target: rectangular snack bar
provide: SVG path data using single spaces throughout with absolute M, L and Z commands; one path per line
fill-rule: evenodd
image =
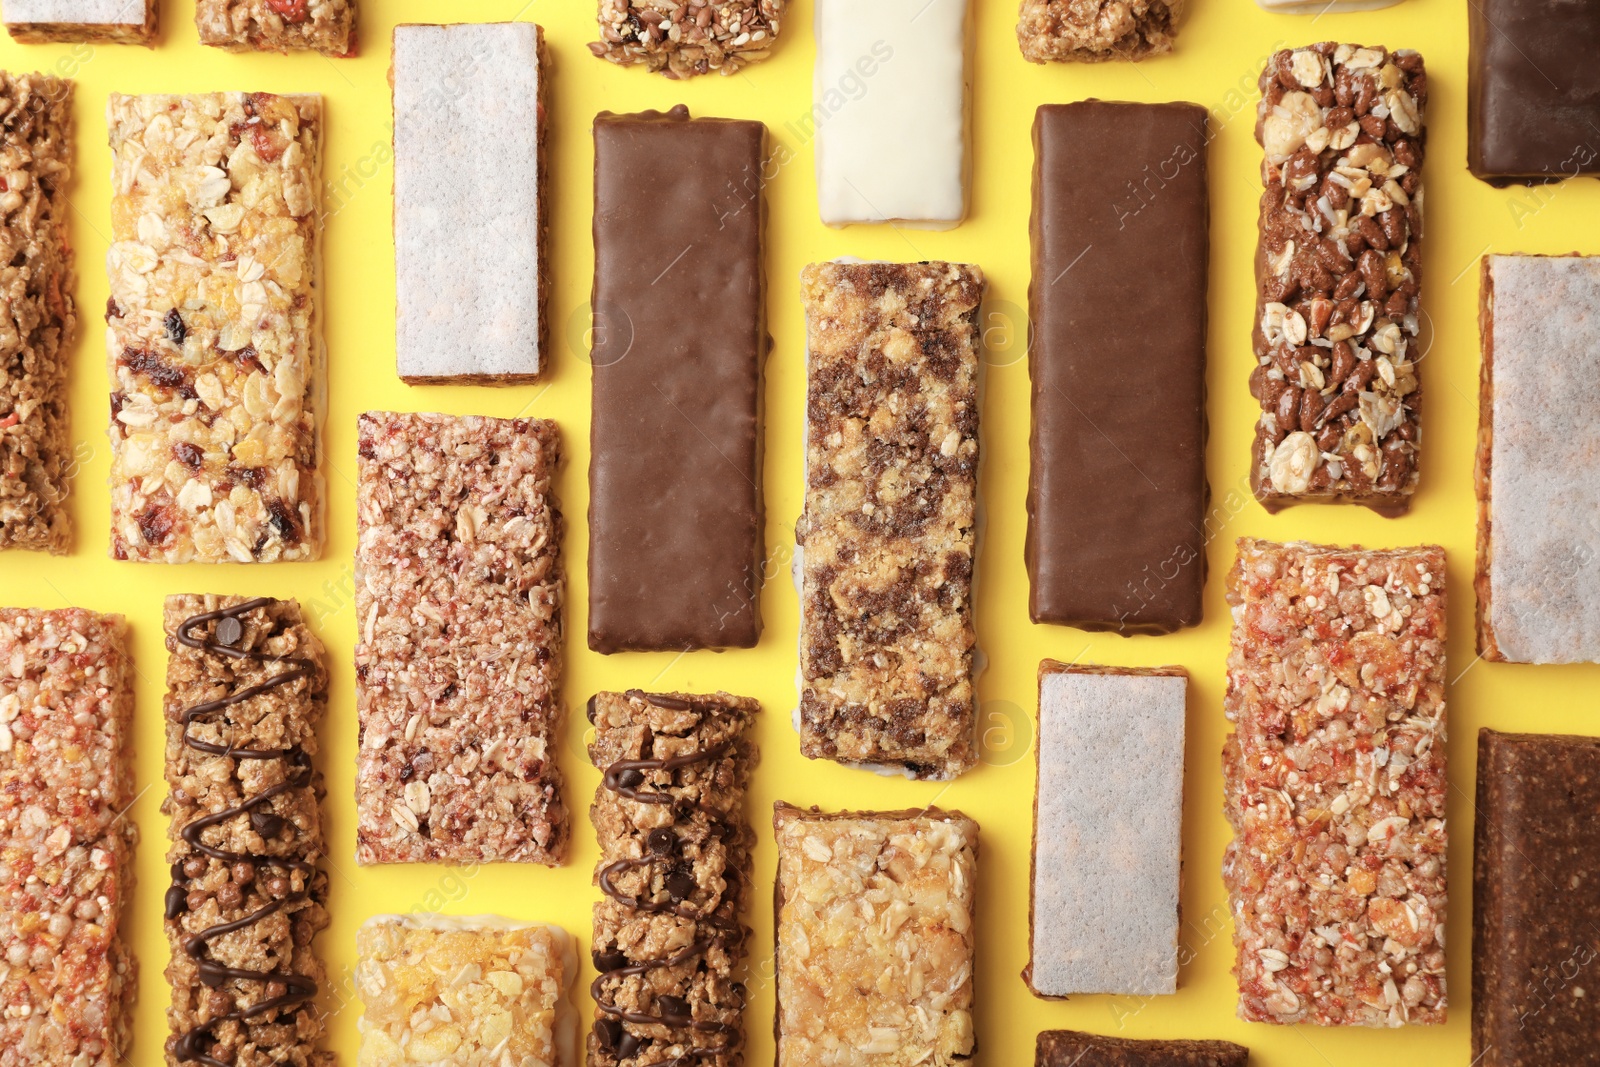
M 494 1065 L 514 1063 L 518 1067 L 577 1067 L 574 1014 L 565 994 L 578 969 L 572 939 L 559 927 L 517 921 L 496 915 L 462 916 L 420 913 L 376 916 L 363 923 L 357 934 L 356 986 L 363 1002 L 359 1067 L 402 1067 L 406 1064 Z
M 1328 43 L 1276 53 L 1263 71 L 1256 135 L 1265 152 L 1256 267 L 1258 294 L 1251 393 L 1260 404 L 1250 475 L 1256 496 L 1271 512 L 1304 501 L 1354 503 L 1394 516 L 1408 510 L 1418 482 L 1420 386 L 1418 376 L 1422 250 L 1422 167 L 1427 86 L 1422 57 L 1413 51 Z
M 1592 414 L 1600 404 L 1600 382 L 1595 373 L 1600 344 L 1600 257 L 1484 256 L 1480 316 L 1482 371 L 1478 460 L 1477 644 L 1484 659 L 1528 663 L 1600 662 L 1600 530 L 1593 518 L 1600 510 L 1600 485 L 1595 476 L 1595 458 L 1600 452 L 1600 429 Z
M 1393 6 L 1403 0 L 1257 0 L 1259 6 L 1268 11 L 1292 14 L 1314 14 L 1353 12 L 1374 10 Z
M 7 30 L 16 41 L 29 44 L 89 42 L 120 43 L 153 45 L 157 26 L 157 0 L 3 0 L 3 17 Z
M 137 986 L 137 963 L 125 942 L 122 910 L 132 888 L 135 826 L 124 814 L 134 799 L 130 741 L 133 673 L 122 618 L 71 608 L 56 611 L 0 608 L 0 947 L 0 1056 L 9 1067 L 115 1067 L 128 1051 L 132 1008 Z
M 753 833 L 743 808 L 757 749 L 747 736 L 760 707 L 755 700 L 728 695 L 651 694 L 632 689 L 625 693 L 599 693 L 589 704 L 595 735 L 588 754 L 603 776 L 590 814 L 601 846 L 595 877 L 604 897 L 594 908 L 593 962 L 599 973 L 590 989 L 598 1011 L 587 1045 L 590 1067 L 620 1067 L 677 1062 L 733 1067 L 743 1064 L 745 989 L 741 982 L 749 932 L 742 920 L 750 897 Z
M 961 813 L 929 808 L 920 811 L 823 813 L 779 803 L 774 815 L 778 860 L 776 899 L 777 1062 L 786 1067 L 817 1067 L 844 1062 L 864 1067 L 902 1067 L 969 1062 L 975 1050 L 973 971 L 978 825 Z
M 1200 622 L 1205 578 L 1206 442 L 1205 381 L 1209 239 L 1206 110 L 1194 104 L 1140 104 L 1090 101 L 1039 107 L 1034 126 L 1030 372 L 1033 420 L 1026 548 L 1032 620 L 1121 633 L 1168 633 Z
M 799 726 L 805 756 L 895 767 L 916 778 L 952 779 L 976 763 L 973 656 L 976 640 L 971 608 L 978 459 L 978 315 L 985 282 L 976 266 L 938 262 L 913 264 L 828 262 L 806 266 L 801 279 L 808 327 L 805 509 L 795 531 L 801 566 L 801 692 Z
M 1188 675 L 1180 668 L 1145 669 L 1074 666 L 1045 660 L 1039 668 L 1039 726 L 1030 901 L 1030 962 L 1023 975 L 1034 995 L 1049 997 L 1104 993 L 1149 996 L 1177 991 L 1185 722 Z
M 542 420 L 367 412 L 359 419 L 357 501 L 356 605 L 360 628 L 355 655 L 360 744 L 357 760 L 357 859 L 360 864 L 530 862 L 558 865 L 564 857 L 569 830 L 555 753 L 560 717 L 561 611 L 564 593 L 559 554 L 561 518 L 550 487 L 560 456 L 556 424 Z
M 1479 733 L 1474 863 L 1472 1039 L 1473 1062 L 1481 1067 L 1539 1067 L 1590 1062 L 1594 1056 L 1597 1027 L 1595 972 L 1600 952 L 1600 822 L 1600 739 L 1574 736 L 1507 734 L 1483 728 Z
M 1223 873 L 1234 919 L 1240 1019 L 1264 1022 L 1380 1026 L 1445 1022 L 1446 1007 L 1444 932 L 1446 918 L 1445 555 L 1437 546 L 1377 551 L 1241 539 L 1228 590 L 1235 617 L 1224 711 L 1234 727 L 1223 754 L 1225 811 L 1235 835 L 1225 854 Z
M 816 125 L 816 161 L 819 209 L 822 221 L 830 226 L 901 221 L 942 229 L 957 226 L 966 215 L 968 71 L 968 0 L 816 0 L 817 55 L 814 88 L 817 113 L 828 116 Z M 846 93 L 846 88 L 870 79 L 868 92 Z
M 619 65 L 640 65 L 676 81 L 715 70 L 727 76 L 768 56 L 779 35 L 788 0 L 720 0 L 694 7 L 672 0 L 599 0 L 598 21 L 602 40 L 588 45 L 593 55 Z
M 111 96 L 108 106 L 113 188 L 107 342 L 112 389 L 111 554 L 116 559 L 167 563 L 307 561 L 320 557 L 324 520 L 318 419 L 322 354 L 318 305 L 321 96 L 218 93 L 187 96 Z
M 765 325 L 762 198 L 765 128 L 761 122 L 691 118 L 682 106 L 665 113 L 602 114 L 595 120 L 594 319 L 589 528 L 589 648 L 601 652 L 753 647 L 759 639 L 763 543 L 761 419 L 762 367 L 771 344 Z
M 325 970 L 312 942 L 327 923 L 328 875 L 319 865 L 327 852 L 318 803 L 325 791 L 317 760 L 317 729 L 326 709 L 328 680 L 321 643 L 305 624 L 295 600 L 174 594 L 164 601 L 167 666 L 165 777 L 170 790 L 161 811 L 170 817 L 168 854 L 172 881 L 165 895 L 165 926 L 172 955 L 166 973 L 171 989 L 167 1064 L 268 1062 L 333 1067 L 335 1054 L 318 1050 L 325 1023 L 315 1001 L 325 984 Z
M 1563 3 L 1550 0 L 1475 0 L 1468 7 L 1470 49 L 1468 91 L 1468 164 L 1473 175 L 1495 186 L 1542 183 L 1577 176 L 1600 176 L 1600 67 L 1592 61 L 1600 51 L 1600 8 L 1588 3 Z
M 234 52 L 263 51 L 276 52 L 313 51 L 337 58 L 353 56 L 356 50 L 355 29 L 357 0 L 196 0 L 195 21 L 201 43 Z
M 1187 0 L 1022 0 L 1017 34 L 1022 55 L 1031 62 L 1072 61 L 1138 60 L 1171 52 Z
M 1038 1036 L 1035 1067 L 1247 1067 L 1249 1056 L 1248 1048 L 1227 1041 L 1173 1040 L 1141 1040 L 1104 1037 L 1078 1031 L 1042 1031 Z
M 0 171 L 8 176 L 0 207 L 6 209 L 0 239 L 9 268 L 0 303 L 0 320 L 10 324 L 0 336 L 0 548 L 22 547 L 64 554 L 71 548 L 71 519 L 66 505 L 69 473 L 73 459 L 68 416 L 68 367 L 77 324 L 74 291 L 76 281 L 69 232 L 70 206 L 65 195 L 72 168 L 72 82 L 38 74 L 11 75 L 0 71 Z
M 548 275 L 544 249 L 547 226 L 543 30 L 533 23 L 511 23 L 396 26 L 392 62 L 398 374 L 406 383 L 449 382 L 509 384 L 531 380 L 545 368 L 545 303 Z

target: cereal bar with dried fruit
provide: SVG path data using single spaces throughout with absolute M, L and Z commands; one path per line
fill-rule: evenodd
M 133 710 L 133 672 L 122 618 L 74 608 L 50 610 L 0 608 L 0 1059 L 9 1067 L 115 1067 L 127 1053 L 138 965 L 124 942 L 123 907 L 132 889 L 136 827 L 124 814 L 134 798 L 129 735 Z
M 975 763 L 973 657 L 976 639 L 971 609 L 978 457 L 978 313 L 986 281 L 976 266 L 939 262 L 911 264 L 826 262 L 806 266 L 801 279 L 808 326 L 805 508 L 795 531 L 801 559 L 801 694 L 799 726 L 805 756 L 892 767 L 916 778 L 950 779 Z
M 1445 555 L 1435 546 L 1378 551 L 1243 539 L 1227 588 L 1235 617 L 1224 711 L 1234 727 L 1223 753 L 1225 813 L 1235 832 L 1222 867 L 1233 913 L 1240 1017 L 1248 1021 L 1378 1026 L 1444 1022 L 1446 1013 L 1444 933 L 1446 920 Z
M 673 0 L 600 0 L 598 14 L 601 40 L 588 45 L 594 55 L 620 65 L 642 65 L 671 79 L 684 79 L 713 71 L 731 75 L 749 64 L 768 57 L 779 35 L 787 0 L 706 0 L 697 7 Z
M 590 1067 L 634 1067 L 647 1064 L 694 1063 L 715 1067 L 736 1067 L 743 1063 L 745 988 L 740 980 L 749 932 L 742 920 L 749 897 L 753 835 L 743 808 L 757 749 L 747 736 L 760 706 L 752 699 L 728 695 L 655 694 L 632 690 L 595 695 L 588 711 L 596 732 L 588 755 L 604 774 L 590 814 L 601 845 L 595 877 L 604 897 L 594 908 L 593 962 L 598 973 L 590 989 L 598 1011 L 587 1045 Z
M 1255 495 L 1271 512 L 1301 502 L 1346 502 L 1398 516 L 1408 509 L 1418 483 L 1421 329 L 1419 298 L 1422 263 L 1424 121 L 1428 81 L 1418 52 L 1328 43 L 1276 53 L 1262 74 L 1256 135 L 1264 150 L 1256 270 L 1258 289 L 1251 393 L 1260 406 L 1250 472 Z
M 774 816 L 778 861 L 776 893 L 777 1061 L 787 1067 L 812 1067 L 847 1062 L 864 1067 L 907 1067 L 923 1064 L 945 1067 L 970 1060 L 976 1047 L 973 1019 L 974 908 L 979 826 L 964 814 L 932 808 L 893 812 L 819 812 L 777 803 Z M 841 1048 L 856 1050 L 842 1061 Z
M 454 1067 L 577 1067 L 574 1014 L 566 998 L 567 986 L 578 971 L 572 939 L 558 927 L 517 921 L 495 915 L 457 916 L 417 913 L 376 916 L 363 924 L 357 934 L 356 988 L 363 1001 L 358 1067 L 401 1067 L 405 1064 L 429 1063 Z
M 29 44 L 90 42 L 154 45 L 157 24 L 157 0 L 4 0 L 3 17 L 7 30 L 16 41 Z
M 560 452 L 556 424 L 544 420 L 368 412 L 358 420 L 356 603 L 359 628 L 355 656 L 360 739 L 357 760 L 357 861 L 362 864 L 409 862 L 458 863 L 512 862 L 561 863 L 569 830 L 556 759 L 564 584 L 559 567 L 560 515 L 550 489 Z
M 258 51 L 282 52 L 307 50 L 338 58 L 353 56 L 356 50 L 355 29 L 357 0 L 197 0 L 195 19 L 201 43 L 235 52 Z
M 1023 56 L 1031 62 L 1072 61 L 1138 60 L 1171 52 L 1187 0 L 1022 0 L 1017 35 Z
M 317 413 L 320 402 L 321 343 L 317 313 L 321 97 L 218 93 L 187 96 L 111 96 L 108 107 L 113 164 L 112 243 L 108 256 L 111 294 L 107 307 L 111 408 L 112 557 L 168 563 L 305 561 L 320 556 L 323 525 Z
M 170 790 L 161 810 L 170 817 L 171 884 L 165 895 L 165 924 L 172 955 L 165 974 L 172 988 L 166 1058 L 168 1065 L 269 1063 L 301 1067 L 333 1067 L 334 1053 L 317 1049 L 325 1024 L 315 1001 L 324 983 L 324 965 L 313 949 L 313 939 L 327 924 L 328 875 L 318 867 L 326 852 L 319 806 L 325 787 L 314 763 L 318 750 L 317 729 L 326 708 L 328 679 L 322 645 L 305 624 L 295 600 L 174 594 L 164 602 L 167 667 L 165 776 Z

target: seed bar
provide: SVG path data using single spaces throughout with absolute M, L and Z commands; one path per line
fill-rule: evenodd
M 167 563 L 304 561 L 319 558 L 323 534 L 318 415 L 322 356 L 318 307 L 321 97 L 220 93 L 188 96 L 112 96 L 107 109 L 114 166 L 107 339 L 112 388 L 112 556 L 117 559 Z
M 1040 1032 L 1037 1039 L 1035 1067 L 1247 1067 L 1250 1050 L 1234 1043 L 1223 1041 L 1121 1039 L 1078 1032 L 1057 1030 Z
M 715 70 L 727 75 L 768 57 L 779 36 L 787 0 L 719 0 L 694 7 L 670 0 L 599 0 L 598 17 L 601 40 L 588 45 L 594 55 L 619 65 L 640 65 L 676 81 Z
M 974 904 L 978 840 L 978 824 L 960 813 L 931 808 L 916 811 L 823 813 L 779 803 L 775 807 L 774 824 L 778 854 L 776 898 L 777 1061 L 787 1067 L 820 1067 L 840 1061 L 840 1049 L 853 1049 L 848 1062 L 866 1067 L 965 1063 L 976 1051 L 973 1017 Z
M 1034 125 L 1033 266 L 1030 300 L 1033 434 L 1026 549 L 1032 620 L 1121 633 L 1168 633 L 1200 622 L 1206 569 L 1205 382 L 1208 256 L 1207 112 L 1196 105 L 1087 102 L 1039 107 Z
M 0 946 L 0 1049 L 7 1067 L 114 1067 L 128 1051 L 132 1008 L 137 986 L 137 964 L 124 939 L 122 907 L 132 887 L 135 826 L 123 816 L 134 798 L 130 737 L 133 675 L 122 618 L 71 608 L 53 611 L 5 608 L 0 609 Z
M 1235 835 L 1225 854 L 1223 873 L 1234 917 L 1240 1018 L 1249 1021 L 1377 1026 L 1445 1022 L 1446 827 L 1445 686 L 1446 595 L 1444 550 L 1434 546 L 1378 551 L 1241 539 L 1228 590 L 1235 617 L 1224 711 L 1234 726 L 1223 756 L 1225 811 Z
M 15 40 L 28 44 L 94 42 L 153 45 L 157 26 L 157 0 L 4 0 L 3 17 L 7 29 Z
M 1417 52 L 1329 43 L 1276 53 L 1262 74 L 1257 136 L 1265 151 L 1257 265 L 1258 296 L 1251 392 L 1261 407 L 1253 449 L 1252 486 L 1269 511 L 1308 501 L 1355 503 L 1395 516 L 1408 510 L 1418 482 L 1420 386 L 1418 376 L 1422 239 L 1422 167 L 1427 84 L 1422 57 Z
M 168 853 L 172 882 L 165 895 L 165 926 L 171 951 L 168 1064 L 268 1062 L 333 1067 L 334 1053 L 317 1049 L 325 1030 L 315 999 L 325 987 L 325 969 L 311 943 L 327 923 L 328 876 L 318 865 L 327 853 L 318 803 L 325 790 L 315 762 L 319 746 L 316 732 L 326 709 L 327 679 L 323 646 L 305 625 L 295 600 L 175 594 L 165 600 L 164 623 L 168 653 L 165 770 L 169 793 L 161 808 L 170 818 Z
M 766 129 L 760 122 L 691 118 L 680 106 L 669 112 L 599 116 L 595 122 L 594 323 L 589 526 L 589 647 L 598 652 L 753 647 L 759 639 L 763 523 L 760 422 L 762 367 L 770 344 L 764 316 L 762 172 Z
M 742 920 L 749 896 L 754 837 L 743 808 L 757 750 L 747 736 L 760 707 L 755 700 L 727 695 L 650 694 L 634 691 L 598 694 L 589 705 L 595 736 L 588 753 L 603 775 L 590 816 L 601 844 L 595 877 L 604 897 L 594 908 L 593 963 L 599 973 L 591 988 L 597 1015 L 587 1043 L 590 1067 L 620 1067 L 678 1062 L 734 1067 L 743 1063 L 745 988 L 741 980 L 749 932 Z
M 358 863 L 432 862 L 462 864 L 505 862 L 561 863 L 569 829 L 554 752 L 560 717 L 561 610 L 564 590 L 559 561 L 560 514 L 550 492 L 559 457 L 557 426 L 549 421 L 370 412 L 360 417 L 358 443 L 356 603 L 360 628 L 355 656 L 360 740 L 356 771 Z
M 1017 35 L 1023 56 L 1031 62 L 1074 61 L 1138 60 L 1171 52 L 1187 0 L 1022 0 Z
M 356 0 L 196 0 L 196 23 L 201 43 L 234 52 L 266 51 L 271 52 L 313 51 L 337 58 L 354 56 L 356 49 L 355 30 Z
M 808 327 L 808 385 L 805 510 L 795 533 L 802 561 L 800 733 L 805 756 L 895 767 L 916 778 L 951 779 L 975 764 L 972 600 L 978 454 L 977 317 L 985 283 L 980 269 L 966 264 L 812 263 L 801 272 Z
M 356 985 L 362 999 L 360 1067 L 400 1067 L 408 1063 L 463 1065 L 515 1064 L 519 1067 L 576 1067 L 574 1020 L 565 992 L 577 969 L 572 939 L 559 927 L 520 922 L 495 915 L 461 917 L 416 913 L 405 915 L 380 915 L 366 921 L 357 932 Z
M 532 23 L 400 25 L 394 31 L 391 77 L 394 107 L 397 364 L 400 377 L 409 383 L 448 382 L 512 384 L 533 379 L 545 368 L 545 303 L 548 275 L 544 246 L 547 228 L 543 31 Z

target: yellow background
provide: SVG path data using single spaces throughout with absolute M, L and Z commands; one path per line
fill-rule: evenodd
M 982 823 L 977 1018 L 983 1064 L 1031 1064 L 1035 1031 L 1061 1026 L 1136 1037 L 1225 1037 L 1251 1046 L 1255 1065 L 1468 1064 L 1469 918 L 1473 768 L 1478 727 L 1594 733 L 1596 667 L 1542 668 L 1475 663 L 1472 633 L 1473 452 L 1477 410 L 1476 260 L 1483 251 L 1599 252 L 1600 186 L 1589 180 L 1535 190 L 1492 190 L 1466 171 L 1467 5 L 1459 0 L 1412 0 L 1387 11 L 1318 17 L 1263 14 L 1250 0 L 1193 0 L 1174 56 L 1137 64 L 1029 66 L 1015 47 L 1015 0 L 975 0 L 974 210 L 961 228 L 941 233 L 864 226 L 833 232 L 818 223 L 811 147 L 801 125 L 811 106 L 811 2 L 795 1 L 774 58 L 736 75 L 678 83 L 592 58 L 594 0 L 363 0 L 359 59 L 232 55 L 197 45 L 191 0 L 166 0 L 159 48 L 0 45 L 5 70 L 45 69 L 77 78 L 77 177 L 72 188 L 81 332 L 74 351 L 73 430 L 81 461 L 74 488 L 77 547 L 67 559 L 12 552 L 0 557 L 0 603 L 119 611 L 131 620 L 138 672 L 139 884 L 126 917 L 142 967 L 133 1064 L 159 1064 L 166 1031 L 161 899 L 167 883 L 162 768 L 162 596 L 182 590 L 299 597 L 329 649 L 333 691 L 325 735 L 333 925 L 320 942 L 331 972 L 331 1045 L 353 1064 L 357 1015 L 350 984 L 355 928 L 372 913 L 434 907 L 460 914 L 493 911 L 562 924 L 587 950 L 595 847 L 585 813 L 599 776 L 584 757 L 583 701 L 598 688 L 725 689 L 760 698 L 765 709 L 750 813 L 758 828 L 748 1024 L 750 1063 L 771 1062 L 771 803 L 776 799 L 833 807 L 959 806 Z M 1237 1022 L 1220 855 L 1229 833 L 1221 813 L 1219 757 L 1228 626 L 1223 584 L 1237 535 L 1387 545 L 1441 542 L 1450 553 L 1452 833 L 1450 948 L 1451 1021 L 1446 1028 L 1380 1032 L 1274 1028 Z M 328 99 L 325 329 L 332 369 L 325 446 L 331 537 L 322 563 L 260 566 L 141 566 L 107 559 L 107 388 L 101 330 L 109 192 L 103 104 L 108 93 L 222 90 L 321 91 Z M 589 377 L 584 344 L 591 269 L 591 118 L 596 111 L 666 107 L 682 101 L 696 114 L 763 119 L 792 158 L 769 186 L 769 315 L 776 346 L 768 365 L 765 633 L 757 650 L 601 658 L 585 648 L 585 528 Z M 1204 626 L 1174 636 L 1130 639 L 1028 624 L 1023 550 L 1029 395 L 1024 351 L 1032 117 L 1037 104 L 1088 98 L 1197 101 L 1213 112 L 1210 475 L 1215 499 Z M 561 760 L 576 825 L 566 867 L 357 867 L 353 863 L 355 722 L 352 676 L 355 416 L 370 408 L 539 416 L 560 422 L 567 458 L 558 489 L 567 516 L 568 644 Z M 975 261 L 990 278 L 980 486 L 988 516 L 980 547 L 977 628 L 991 667 L 980 679 L 985 763 L 954 784 L 914 783 L 802 759 L 788 719 L 795 702 L 796 598 L 787 574 L 800 500 L 804 332 L 795 279 L 803 263 L 839 256 Z M 1328 39 L 1420 49 L 1430 70 L 1425 303 L 1436 333 L 1425 367 L 1423 486 L 1410 516 L 1392 522 L 1355 508 L 1303 507 L 1270 517 L 1249 498 L 1245 474 L 1254 408 L 1247 391 L 1259 151 L 1252 138 L 1256 75 L 1274 48 Z M 551 47 L 552 372 L 545 384 L 507 389 L 403 386 L 394 375 L 388 38 L 396 21 L 538 20 Z M 1162 998 L 1080 997 L 1068 1003 L 1034 1000 L 1025 987 L 1036 664 L 1042 657 L 1126 665 L 1182 664 L 1191 673 L 1180 993 Z M 588 952 L 572 999 L 588 1025 Z

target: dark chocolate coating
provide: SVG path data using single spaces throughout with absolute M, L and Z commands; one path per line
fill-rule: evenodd
M 770 343 L 765 331 L 761 190 L 765 126 L 753 121 L 690 118 L 682 106 L 667 113 L 598 116 L 595 122 L 595 249 L 588 640 L 598 652 L 750 647 L 758 641 L 762 543 L 760 416 L 762 365 Z
M 1208 495 L 1205 467 L 1205 361 L 1207 314 L 1208 216 L 1205 108 L 1189 103 L 1135 104 L 1092 101 L 1039 107 L 1034 127 L 1030 368 L 1033 420 L 1026 551 L 1032 620 L 1121 633 L 1168 633 L 1200 622 L 1205 571 L 1204 526 Z
M 1044 1031 L 1037 1036 L 1036 1067 L 1246 1067 L 1249 1056 L 1248 1048 L 1225 1041 L 1169 1040 L 1136 1040 L 1107 1037 L 1072 1031 Z

